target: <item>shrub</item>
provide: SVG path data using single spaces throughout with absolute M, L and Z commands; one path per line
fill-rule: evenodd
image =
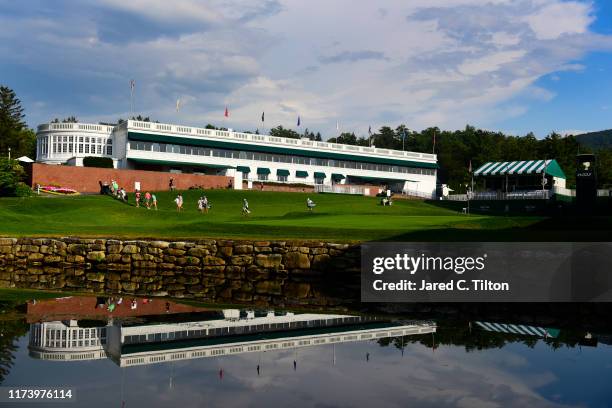
M 18 182 L 14 190 L 14 196 L 19 197 L 27 197 L 31 195 L 32 193 L 32 189 L 26 184 L 22 182 Z
M 86 167 L 109 168 L 113 168 L 113 162 L 112 158 L 106 157 L 96 157 L 88 156 L 83 159 L 83 166 Z

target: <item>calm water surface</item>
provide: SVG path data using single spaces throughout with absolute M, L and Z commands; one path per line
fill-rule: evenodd
M 493 407 L 498 406 L 547 407 L 583 406 L 612 407 L 612 349 L 609 335 L 508 322 L 414 321 L 408 317 L 354 317 L 334 313 L 318 315 L 266 310 L 213 310 L 184 306 L 159 300 L 144 304 L 138 298 L 135 309 L 127 298 L 111 312 L 95 298 L 69 298 L 31 303 L 22 315 L 2 321 L 1 361 L 3 386 L 27 386 L 70 387 L 76 390 L 77 401 L 66 406 L 111 407 L 292 406 L 342 407 L 355 406 Z M 41 406 L 46 405 L 21 403 L 15 406 Z

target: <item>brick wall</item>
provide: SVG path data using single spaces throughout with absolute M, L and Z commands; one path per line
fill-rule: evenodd
M 51 184 L 74 189 L 83 193 L 95 193 L 100 191 L 99 181 L 111 183 L 111 180 L 117 180 L 118 184 L 129 192 L 134 192 L 134 183 L 138 180 L 141 184 L 141 190 L 161 191 L 169 188 L 169 179 L 174 177 L 174 184 L 177 189 L 187 189 L 193 186 L 202 186 L 206 188 L 226 188 L 231 180 L 233 184 L 233 177 L 211 175 L 179 174 L 172 174 L 165 172 L 138 170 L 112 169 L 55 165 L 50 165 L 34 163 L 31 169 L 31 183 L 34 188 L 36 184 L 45 185 Z
M 286 192 L 297 192 L 314 193 L 314 186 L 291 186 L 279 184 L 275 184 L 263 183 L 264 187 L 262 190 L 260 182 L 254 180 L 252 190 L 256 191 L 263 191 Z M 248 182 L 243 180 L 243 189 L 248 189 Z

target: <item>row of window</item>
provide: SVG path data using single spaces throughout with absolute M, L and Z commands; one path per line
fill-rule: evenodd
M 260 161 L 306 165 L 333 167 L 351 169 L 368 170 L 401 173 L 431 175 L 435 175 L 435 170 L 422 168 L 358 162 L 354 161 L 314 158 L 282 154 L 275 154 L 223 149 L 201 147 L 160 143 L 156 143 L 137 141 L 129 141 L 130 149 L 137 150 L 192 155 Z
M 46 347 L 60 348 L 75 347 L 83 347 L 100 346 L 106 344 L 106 339 L 92 339 L 88 340 L 73 340 L 72 342 L 64 340 L 60 340 L 48 341 L 46 343 Z
M 46 156 L 50 153 L 57 154 L 73 153 L 107 155 L 112 155 L 112 147 L 113 143 L 111 138 L 80 136 L 67 136 L 54 136 L 42 137 L 38 139 L 38 154 L 42 156 Z

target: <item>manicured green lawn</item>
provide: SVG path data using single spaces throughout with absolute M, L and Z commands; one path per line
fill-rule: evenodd
M 195 238 L 206 237 L 283 239 L 287 238 L 308 239 L 329 239 L 344 241 L 387 240 L 419 240 L 442 241 L 467 240 L 537 240 L 539 235 L 525 232 L 546 219 L 539 217 L 467 216 L 420 201 L 396 200 L 392 207 L 378 206 L 378 199 L 359 196 L 320 194 L 309 195 L 318 204 L 312 213 L 308 212 L 305 204 L 308 194 L 248 191 L 209 190 L 205 192 L 213 206 L 208 215 L 197 212 L 197 201 L 201 191 L 183 191 L 185 211 L 177 214 L 173 201 L 175 193 L 157 192 L 159 211 L 133 207 L 133 194 L 130 194 L 129 206 L 108 196 L 100 196 L 9 198 L 0 198 L 0 236 L 90 236 L 132 238 Z M 242 198 L 248 198 L 252 212 L 248 217 L 241 216 Z

